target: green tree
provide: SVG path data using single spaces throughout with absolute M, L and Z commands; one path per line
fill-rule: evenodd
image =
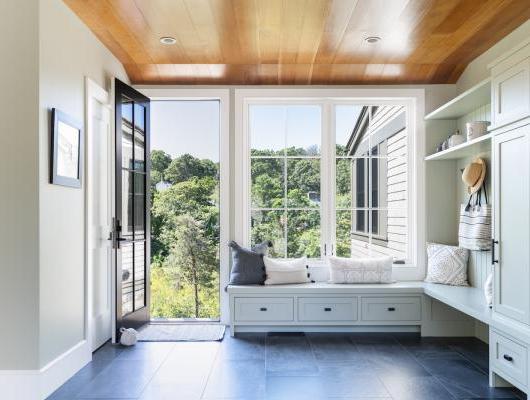
M 184 215 L 177 218 L 177 228 L 175 234 L 175 241 L 166 260 L 166 265 L 164 269 L 170 269 L 173 274 L 176 281 L 183 281 L 192 286 L 193 290 L 194 306 L 195 318 L 200 317 L 200 301 L 199 292 L 200 288 L 212 286 L 213 276 L 216 270 L 217 258 L 217 253 L 209 240 L 204 236 L 202 228 L 199 223 L 189 215 Z
M 164 180 L 164 174 L 167 168 L 170 164 L 172 160 L 170 155 L 161 150 L 153 150 L 151 153 L 151 183 L 152 191 L 155 191 L 156 184 Z
M 217 164 L 210 160 L 201 160 L 189 154 L 185 154 L 172 160 L 168 167 L 164 170 L 164 179 L 173 184 L 186 181 L 194 177 L 200 178 L 207 177 L 216 178 L 218 173 L 218 168 Z

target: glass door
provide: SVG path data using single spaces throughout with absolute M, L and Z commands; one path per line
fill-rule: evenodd
M 149 154 L 149 126 L 150 106 L 149 99 L 126 84 L 116 79 L 115 84 L 116 158 L 115 180 L 116 188 L 116 210 L 112 238 L 116 256 L 116 338 L 120 337 L 119 328 L 137 328 L 150 321 L 149 302 L 149 266 L 150 262 L 149 207 L 149 173 L 150 167 L 146 154 Z

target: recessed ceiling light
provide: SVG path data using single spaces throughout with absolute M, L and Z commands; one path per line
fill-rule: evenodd
M 367 43 L 372 44 L 379 43 L 377 42 L 381 41 L 381 37 L 377 36 L 369 36 L 364 39 Z
M 172 45 L 176 43 L 176 39 L 172 37 L 161 37 L 160 40 L 161 43 L 167 45 Z

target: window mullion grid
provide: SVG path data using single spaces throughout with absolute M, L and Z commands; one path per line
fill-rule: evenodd
M 288 205 L 288 201 L 287 194 L 288 196 L 287 185 L 288 185 L 287 180 L 288 177 L 287 170 L 288 165 L 287 158 L 287 106 L 284 106 L 284 147 L 283 151 L 284 161 L 284 218 L 284 257 L 287 258 L 288 252 L 288 214 L 287 209 Z

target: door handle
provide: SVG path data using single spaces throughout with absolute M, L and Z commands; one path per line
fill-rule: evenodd
M 499 243 L 500 242 L 492 238 L 491 247 L 491 264 L 493 265 L 498 263 L 498 259 L 496 259 L 495 254 L 495 245 Z
M 512 357 L 508 355 L 504 354 L 503 357 L 506 361 L 512 362 L 513 361 L 513 357 Z

